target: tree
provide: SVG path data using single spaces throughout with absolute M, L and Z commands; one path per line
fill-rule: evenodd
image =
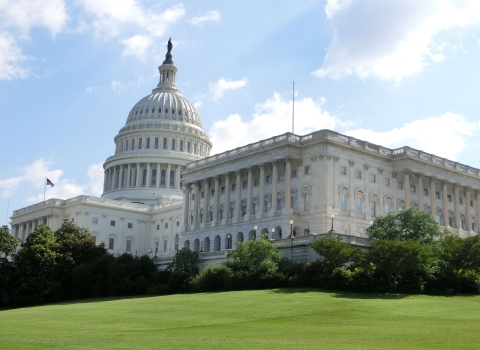
M 426 267 L 429 257 L 429 252 L 418 240 L 403 240 L 397 239 L 393 240 L 381 239 L 373 241 L 369 248 L 367 255 L 368 259 L 380 273 L 385 273 L 389 284 L 389 291 L 393 293 L 396 289 L 398 279 L 408 273 L 413 273 Z
M 17 296 L 21 303 L 28 304 L 38 303 L 47 301 L 56 294 L 60 287 L 60 283 L 56 280 L 57 270 L 57 261 L 56 263 L 58 245 L 53 232 L 48 226 L 41 225 L 27 237 L 26 241 L 22 244 L 20 249 L 14 257 L 17 268 L 17 281 L 16 290 Z
M 198 253 L 194 252 L 187 248 L 183 248 L 179 251 L 178 251 L 173 260 L 168 266 L 167 269 L 174 272 L 184 272 L 188 273 L 193 276 L 198 274 L 198 266 L 199 258 Z
M 54 233 L 57 244 L 56 252 L 57 272 L 58 279 L 62 284 L 64 291 L 68 293 L 68 288 L 74 271 L 78 266 L 86 264 L 108 253 L 103 244 L 97 246 L 93 240 L 92 236 L 89 230 L 80 226 L 73 222 L 65 220 L 60 228 Z
M 388 215 L 376 218 L 375 222 L 367 229 L 366 234 L 372 240 L 384 239 L 389 240 L 417 240 L 423 243 L 431 243 L 444 235 L 439 225 L 429 213 L 410 208 L 397 214 L 389 213 Z
M 11 255 L 15 252 L 18 245 L 21 241 L 17 238 L 10 234 L 10 232 L 8 226 L 2 226 L 0 229 L 0 256 L 4 254 L 4 258 L 6 262 L 7 261 L 7 257 Z
M 340 236 L 334 237 L 331 233 L 328 236 L 315 242 L 310 245 L 322 258 L 322 264 L 325 269 L 332 272 L 335 268 L 340 267 L 345 265 L 353 260 L 354 250 L 351 246 L 342 242 L 342 237 Z

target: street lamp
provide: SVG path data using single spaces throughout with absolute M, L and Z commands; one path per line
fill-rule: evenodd
M 331 231 L 330 229 L 329 233 L 333 233 L 334 232 L 333 223 L 334 215 L 332 212 L 331 217 L 331 222 L 332 220 L 331 227 Z
M 274 238 L 275 228 L 272 228 L 272 234 L 271 238 L 273 241 Z
M 293 232 L 293 220 L 290 220 L 291 232 L 290 238 L 292 239 L 296 237 L 294 235 Z
M 257 226 L 254 226 L 254 235 L 253 239 L 256 240 L 256 236 Z

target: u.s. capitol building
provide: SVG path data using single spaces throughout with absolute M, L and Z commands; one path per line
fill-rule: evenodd
M 112 255 L 127 252 L 138 255 L 149 254 L 161 267 L 181 248 L 186 247 L 198 252 L 204 265 L 220 262 L 238 241 L 255 239 L 256 235 L 265 234 L 287 256 L 301 263 L 316 257 L 308 245 L 331 230 L 344 236 L 344 241 L 356 245 L 368 245 L 365 232 L 375 217 L 413 207 L 430 213 L 442 225 L 464 237 L 478 234 L 480 213 L 480 170 L 408 147 L 390 149 L 328 130 L 321 130 L 307 135 L 283 134 L 211 156 L 212 143 L 203 129 L 200 115 L 192 103 L 182 96 L 176 85 L 177 67 L 173 64 L 170 47 L 166 59 L 159 68 L 160 80 L 153 92 L 139 101 L 128 114 L 126 124 L 115 137 L 116 152 L 104 162 L 105 177 L 102 198 L 84 195 L 64 200 L 54 198 L 14 211 L 11 222 L 12 233 L 23 241 L 42 223 L 56 230 L 65 218 L 91 230 L 97 243 L 104 242 Z

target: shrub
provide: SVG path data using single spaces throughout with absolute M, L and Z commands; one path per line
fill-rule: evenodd
M 225 290 L 227 285 L 229 285 L 229 281 L 232 276 L 232 270 L 226 266 L 220 265 L 222 266 L 210 266 L 205 269 L 198 275 L 193 278 L 191 284 L 194 291 L 204 292 L 213 291 L 218 291 Z

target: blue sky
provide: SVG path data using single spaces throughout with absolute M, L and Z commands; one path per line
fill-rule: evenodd
M 214 1 L 64 0 L 2 0 L 0 6 L 0 112 L 4 134 L 0 141 L 0 223 L 5 224 L 9 197 L 9 216 L 16 209 L 42 200 L 45 175 L 56 184 L 47 190 L 47 197 L 68 198 L 80 194 L 101 195 L 103 180 L 102 162 L 114 152 L 113 138 L 125 122 L 129 111 L 138 100 L 149 94 L 158 82 L 158 67 L 164 59 L 168 37 L 173 39 L 173 60 L 178 68 L 177 83 L 184 96 L 196 105 L 202 117 L 204 129 L 214 143 L 214 153 L 291 130 L 292 84 L 295 80 L 296 133 L 303 134 L 325 127 L 392 148 L 407 145 L 479 168 L 480 88 L 480 2 L 473 0 L 402 0 L 254 1 Z

